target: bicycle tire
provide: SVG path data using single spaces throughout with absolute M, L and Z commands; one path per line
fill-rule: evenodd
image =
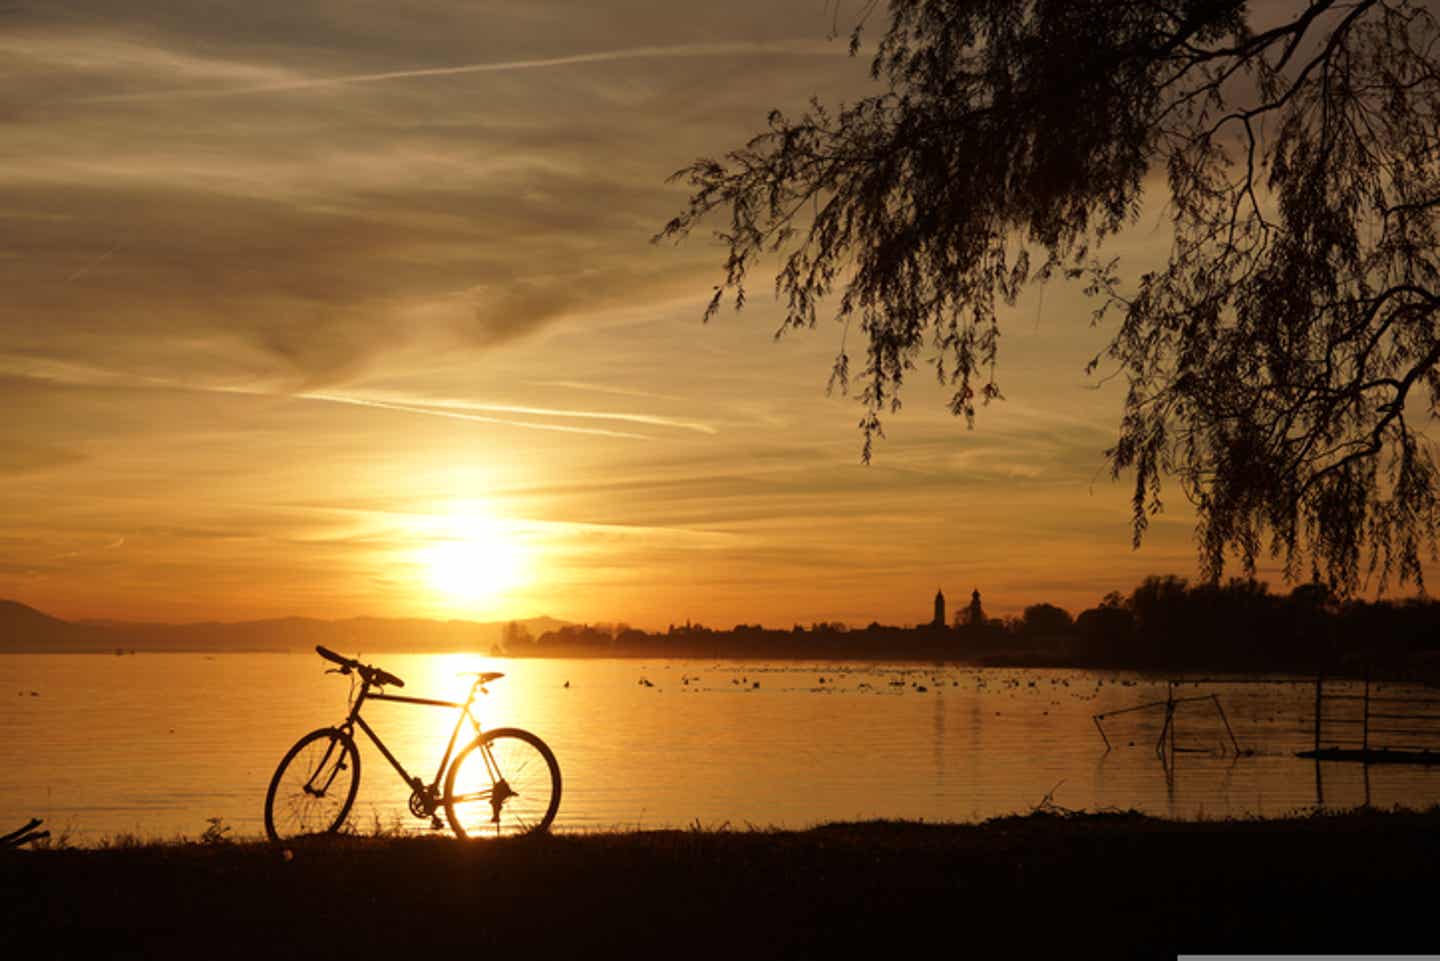
M 453 761 L 447 773 L 443 801 L 450 827 L 460 839 L 484 837 L 516 837 L 547 832 L 554 819 L 561 799 L 562 782 L 559 766 L 552 751 L 538 736 L 517 728 L 501 728 L 486 732 L 469 744 Z M 492 762 L 499 769 L 499 781 L 490 774 Z
M 359 753 L 352 736 L 338 728 L 321 728 L 306 734 L 284 755 L 271 780 L 266 794 L 264 820 L 267 836 L 275 843 L 300 837 L 333 834 L 339 830 L 353 805 L 358 789 L 361 774 Z M 324 782 L 318 795 L 305 786 L 318 777 Z M 335 782 L 342 777 L 348 778 L 348 784 L 339 785 Z

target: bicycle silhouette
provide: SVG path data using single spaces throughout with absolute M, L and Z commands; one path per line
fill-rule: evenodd
M 466 701 L 457 702 L 392 695 L 376 689 L 405 686 L 399 677 L 316 645 L 318 655 L 341 666 L 325 673 L 357 674 L 362 682 L 344 722 L 337 726 L 318 729 L 302 737 L 283 757 L 270 783 L 265 800 L 264 818 L 267 835 L 275 842 L 306 836 L 333 834 L 341 829 L 357 795 L 360 778 L 360 755 L 352 732 L 358 725 L 411 789 L 409 811 L 418 818 L 430 818 L 433 829 L 442 827 L 437 811 L 443 808 L 450 826 L 460 839 L 527 835 L 548 830 L 559 807 L 562 780 L 554 753 L 537 735 L 513 727 L 484 731 L 470 708 L 478 694 L 486 694 L 485 685 L 505 675 L 495 672 L 477 674 Z M 367 699 L 457 709 L 460 713 L 431 784 L 409 774 L 359 713 Z M 472 724 L 475 736 L 450 760 L 465 721 Z M 442 772 L 445 776 L 443 793 L 440 789 Z

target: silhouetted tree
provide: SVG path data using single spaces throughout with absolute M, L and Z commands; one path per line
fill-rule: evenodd
M 1161 503 L 1161 477 L 1172 474 L 1199 514 L 1197 535 L 1206 576 L 1216 581 L 1232 551 L 1248 575 L 1265 549 L 1284 559 L 1287 578 L 1307 570 L 1341 592 L 1355 590 L 1364 571 L 1418 581 L 1440 517 L 1436 464 L 1413 422 L 1436 408 L 1440 381 L 1440 219 L 1440 28 L 1420 0 L 1310 0 L 1267 12 L 1260 25 L 1242 0 L 893 0 L 871 69 L 884 91 L 833 112 L 818 102 L 797 119 L 772 111 L 767 129 L 720 160 L 701 159 L 676 174 L 693 189 L 687 209 L 660 233 L 678 239 L 713 212 L 726 216 L 724 278 L 705 314 L 711 317 L 729 292 L 743 306 L 748 271 L 767 252 L 778 253 L 777 293 L 786 307 L 781 330 L 815 325 L 823 297 L 838 292 L 835 313 L 865 346 L 859 376 L 864 459 L 927 344 L 953 413 L 973 424 L 977 405 L 997 398 L 998 311 L 1028 284 L 1060 273 L 1085 282 L 1100 318 L 1113 309 L 1122 318 L 1107 351 L 1090 365 L 1113 364 L 1130 381 L 1117 442 L 1106 454 L 1114 472 L 1134 471 L 1133 521 L 1136 544 Z M 1130 281 L 1095 251 L 1137 216 L 1147 176 L 1163 170 L 1173 234 L 1167 263 Z M 849 389 L 852 340 L 842 339 L 830 384 Z M 850 41 L 853 54 L 877 2 L 870 2 Z
M 501 651 L 512 654 L 522 654 L 534 647 L 535 639 L 525 624 L 517 621 L 511 621 L 506 623 L 502 630 L 501 643 Z
M 1175 650 L 1188 646 L 1192 626 L 1188 619 L 1188 585 L 1186 579 L 1171 575 L 1159 576 L 1152 575 L 1144 579 L 1130 595 L 1128 606 L 1133 616 L 1137 647 L 1134 652 L 1148 661 L 1155 659 L 1164 649 Z
M 1072 630 L 1073 624 L 1070 614 L 1062 608 L 1048 603 L 1040 603 L 1025 607 L 1019 627 L 1021 632 L 1030 637 L 1046 637 L 1066 634 Z
M 1134 618 L 1130 611 L 1123 606 L 1113 605 L 1103 605 L 1083 612 L 1077 617 L 1075 625 L 1077 636 L 1074 652 L 1083 660 L 1102 663 L 1133 665 L 1140 662 L 1135 658 L 1134 637 Z

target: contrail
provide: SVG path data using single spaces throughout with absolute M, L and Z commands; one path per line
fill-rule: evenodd
M 454 411 L 389 403 L 339 395 L 305 393 L 289 395 L 299 399 L 367 407 L 481 423 L 541 430 L 629 439 L 648 440 L 654 439 L 647 435 L 605 429 L 541 423 L 462 413 Z
M 719 434 L 718 430 L 708 424 L 649 414 L 538 407 L 484 403 L 446 399 L 418 399 L 388 397 L 378 399 L 382 403 L 425 411 L 476 412 L 488 414 L 512 414 L 627 422 L 647 426 L 659 426 L 712 435 Z M 369 401 L 377 400 L 372 394 L 358 399 Z M 346 395 L 353 399 L 355 395 Z
M 446 409 L 399 403 L 391 403 L 341 395 L 308 392 L 296 393 L 240 387 L 190 384 L 169 378 L 114 373 L 100 369 L 69 365 L 37 364 L 26 357 L 25 363 L 11 364 L 9 356 L 0 353 L 0 373 L 12 373 L 62 384 L 159 387 L 173 390 L 288 398 L 307 401 L 358 406 L 479 423 L 530 429 L 639 440 L 653 440 L 652 435 L 598 428 L 546 423 L 466 413 Z M 578 413 L 563 414 L 534 408 L 513 408 L 518 412 L 526 409 L 535 414 L 553 416 L 583 416 Z M 640 415 L 622 416 L 618 419 L 650 423 Z M 497 412 L 505 410 L 495 404 Z M 657 425 L 664 422 L 657 418 Z
M 576 54 L 557 57 L 502 61 L 442 67 L 286 81 L 240 87 L 215 88 L 198 90 L 175 89 L 84 98 L 71 101 L 78 103 L 118 102 L 240 96 L 315 89 L 396 80 L 540 69 L 582 64 L 648 59 L 731 56 L 749 54 L 774 55 L 834 55 L 845 50 L 832 44 L 810 43 L 787 44 L 747 43 L 725 43 L 657 46 L 651 46 Z
M 67 283 L 73 283 L 85 275 L 92 269 L 107 260 L 115 253 L 118 248 L 118 244 L 112 244 L 105 252 L 92 260 L 88 262 L 71 274 L 67 279 Z

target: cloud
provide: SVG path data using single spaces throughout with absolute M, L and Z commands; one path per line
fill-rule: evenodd
M 688 162 L 743 143 L 774 106 L 794 111 L 813 93 L 830 103 L 872 91 L 864 61 L 822 41 L 832 22 L 818 4 L 656 4 L 651 0 L 413 0 L 402 5 L 334 0 L 250 0 L 219 15 L 192 0 L 72 0 L 25 7 L 0 39 L 7 74 L 0 109 L 7 136 L 0 162 L 0 374 L 13 415 L 0 432 L 1 527 L 36 534 L 30 566 L 57 552 L 114 544 L 107 557 L 136 565 L 134 578 L 75 589 L 132 603 L 209 605 L 233 584 L 235 614 L 322 608 L 340 587 L 315 587 L 313 572 L 385 567 L 416 507 L 481 492 L 565 558 L 656 606 L 654 585 L 674 576 L 704 582 L 698 611 L 721 580 L 795 596 L 816 589 L 853 607 L 865 591 L 891 592 L 901 571 L 981 554 L 1012 526 L 1070 545 L 1087 542 L 1101 508 L 1081 501 L 1110 431 L 1057 370 L 1050 319 L 1070 301 L 1046 299 L 1047 336 L 1029 339 L 1029 314 L 1006 348 L 1033 343 L 1038 360 L 1027 380 L 1003 369 L 1007 394 L 1042 405 L 994 404 L 970 435 L 916 379 L 874 467 L 860 468 L 852 407 L 822 391 L 836 339 L 825 333 L 769 343 L 775 311 L 758 296 L 739 323 L 696 324 L 724 255 L 700 233 L 679 249 L 648 242 L 686 199 L 665 177 Z M 276 503 L 301 499 L 386 512 L 374 519 Z M 1121 490 L 1111 516 L 1122 545 L 1128 515 Z M 345 604 L 395 604 L 344 593 Z M 1094 352 L 1077 346 L 1070 371 Z
M 647 242 L 680 202 L 664 177 L 696 155 L 734 142 L 759 120 L 778 85 L 803 98 L 844 59 L 844 44 L 823 41 L 828 21 L 812 11 L 663 9 L 627 0 L 597 5 L 540 0 L 525 4 L 417 2 L 399 10 L 322 0 L 256 1 L 232 18 L 198 17 L 193 3 L 160 0 L 120 13 L 112 4 L 81 1 L 25 8 L 0 42 L 9 69 L 0 114 L 11 119 L 0 169 L 0 280 L 8 294 L 0 310 L 9 349 L 149 377 L 184 369 L 190 379 L 221 384 L 280 382 L 300 392 L 347 386 L 444 352 L 489 353 L 563 323 L 583 324 L 599 314 L 681 297 L 704 298 L 717 258 L 701 246 L 659 250 Z
M 561 380 L 534 381 L 535 386 L 547 388 L 558 388 L 570 390 L 618 395 L 623 396 L 672 400 L 682 399 L 675 395 L 658 393 L 626 387 L 618 387 L 613 385 Z
M 5 58 L 23 74 L 26 69 L 75 77 L 120 75 L 174 83 L 177 79 L 194 82 L 227 83 L 254 86 L 303 81 L 303 76 L 274 66 L 199 55 L 130 38 L 121 33 L 48 29 L 30 27 L 0 33 L 0 56 Z
M 40 472 L 55 468 L 71 466 L 87 460 L 86 456 L 78 451 L 60 445 L 9 438 L 0 438 L 0 475 Z

